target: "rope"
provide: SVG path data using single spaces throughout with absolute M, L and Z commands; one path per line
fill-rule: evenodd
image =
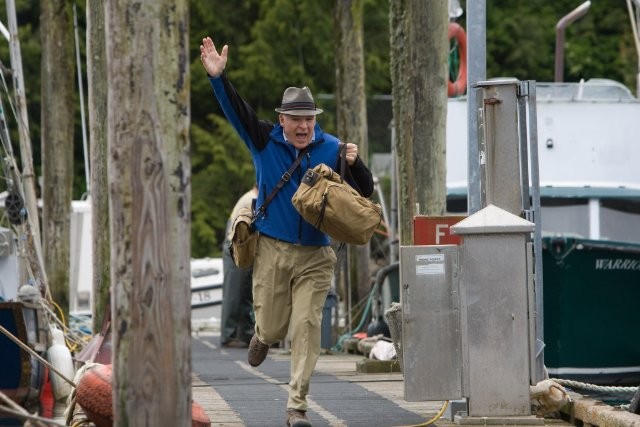
M 634 393 L 639 387 L 630 387 L 608 386 L 600 386 L 592 384 L 571 380 L 556 378 L 550 378 L 554 381 L 562 385 L 577 389 L 594 391 L 616 393 Z
M 0 413 L 4 413 L 25 419 L 30 419 L 36 422 L 38 426 L 48 426 L 53 425 L 60 426 L 64 426 L 64 424 L 60 424 L 52 420 L 38 417 L 34 415 L 29 414 L 26 409 L 22 407 L 15 402 L 11 399 L 4 393 L 0 391 L 0 401 L 4 402 L 0 406 Z M 46 424 L 41 423 L 46 421 Z
M 341 335 L 338 339 L 337 343 L 332 347 L 332 351 L 341 351 L 343 347 L 342 348 L 342 344 L 345 340 L 349 338 L 355 333 L 361 330 L 365 323 L 370 309 L 374 293 L 372 289 L 369 293 L 364 310 L 364 314 L 362 316 L 358 325 L 353 329 Z
M 16 410 L 0 405 L 0 411 L 13 416 L 20 418 L 34 421 L 38 422 L 38 425 L 43 426 L 52 426 L 50 425 L 65 427 L 65 424 L 60 423 L 51 419 L 47 418 L 40 417 L 36 415 L 32 415 L 28 413 L 24 413 L 20 411 Z

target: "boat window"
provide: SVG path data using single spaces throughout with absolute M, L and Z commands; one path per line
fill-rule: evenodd
M 640 227 L 637 226 L 640 224 L 640 200 L 601 199 L 600 222 L 600 232 L 603 239 L 625 242 L 640 242 Z
M 603 198 L 601 201 L 601 207 L 633 214 L 640 215 L 640 199 L 636 200 L 630 199 L 614 199 Z
M 541 214 L 542 218 L 542 232 L 546 235 L 550 234 L 553 235 L 557 234 L 578 236 L 585 237 L 589 237 L 589 216 L 588 199 L 569 199 L 543 198 L 541 201 L 542 210 Z

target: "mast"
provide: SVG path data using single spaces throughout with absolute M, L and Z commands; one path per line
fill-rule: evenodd
M 47 283 L 42 261 L 42 254 L 36 195 L 35 190 L 35 178 L 33 166 L 33 157 L 30 138 L 21 53 L 14 0 L 6 0 L 6 6 L 9 36 L 8 40 L 10 47 L 10 60 L 11 64 L 19 133 L 21 164 L 22 164 L 21 183 L 17 183 L 21 189 L 28 215 L 27 215 L 29 238 L 28 245 L 35 253 L 36 259 L 28 258 L 38 264 L 35 270 L 46 288 Z
M 16 106 L 18 117 L 19 137 L 22 168 L 22 183 L 24 191 L 25 200 L 30 220 L 33 216 L 37 217 L 37 204 L 35 192 L 34 176 L 32 158 L 32 152 L 29 129 L 21 54 L 18 32 L 14 0 L 7 0 L 6 5 L 9 35 L 10 55 Z M 34 239 L 39 239 L 39 225 L 38 221 L 31 221 L 31 228 Z

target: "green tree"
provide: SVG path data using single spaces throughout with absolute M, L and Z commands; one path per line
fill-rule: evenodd
M 313 93 L 332 93 L 335 83 L 335 77 L 332 46 L 333 40 L 332 2 L 328 0 L 310 2 L 303 0 L 264 0 L 260 6 L 260 17 L 251 30 L 252 41 L 248 44 L 241 46 L 230 46 L 231 61 L 228 65 L 229 75 L 257 112 L 267 118 L 271 117 L 276 118 L 273 108 L 279 104 L 284 89 L 289 86 L 309 86 Z
M 363 0 L 363 20 L 365 63 L 365 87 L 367 95 L 387 94 L 391 94 L 391 81 L 389 63 L 390 54 L 389 43 L 389 0 Z

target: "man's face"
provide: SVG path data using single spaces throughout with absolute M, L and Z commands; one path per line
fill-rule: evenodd
M 302 116 L 298 116 L 283 114 L 279 114 L 279 121 L 284 130 L 284 133 L 287 140 L 298 149 L 303 149 L 312 141 L 313 131 L 316 121 L 316 115 Z

